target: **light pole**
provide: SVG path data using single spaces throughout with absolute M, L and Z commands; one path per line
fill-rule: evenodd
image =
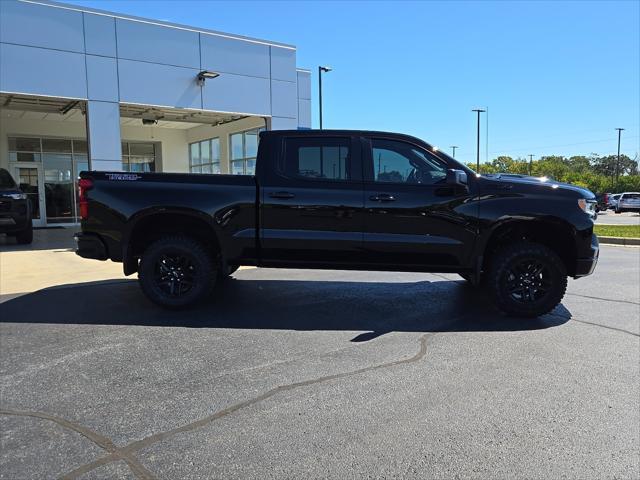
M 452 158 L 456 159 L 455 158 L 455 150 L 459 147 L 457 146 L 450 146 L 451 149 L 452 147 Z
M 533 154 L 529 154 L 529 176 L 533 175 L 532 174 L 532 160 L 534 155 Z
M 473 109 L 472 111 L 477 113 L 477 173 L 479 173 L 480 167 L 480 114 L 486 111 L 487 110 L 481 109 Z
M 324 128 L 323 127 L 323 116 L 322 95 L 322 73 L 330 72 L 332 69 L 326 66 L 318 66 L 319 92 L 319 121 L 320 129 Z
M 625 129 L 623 128 L 615 128 L 618 132 L 618 138 L 617 157 L 615 173 L 615 188 L 617 192 L 618 186 L 619 173 L 620 165 L 620 156 L 621 136 L 621 132 Z

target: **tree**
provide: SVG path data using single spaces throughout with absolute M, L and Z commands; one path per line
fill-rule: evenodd
M 616 169 L 617 155 L 609 155 L 602 157 L 595 157 L 593 160 L 593 168 L 595 172 L 611 177 L 615 175 Z M 638 167 L 637 162 L 626 155 L 622 154 L 620 157 L 619 175 L 629 175 L 638 174 Z

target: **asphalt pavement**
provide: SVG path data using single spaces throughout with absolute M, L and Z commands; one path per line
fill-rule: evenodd
M 82 478 L 197 479 L 222 478 L 503 478 L 638 479 L 640 470 L 640 248 L 604 246 L 595 275 L 569 283 L 568 295 L 552 315 L 526 321 L 506 317 L 487 304 L 484 296 L 454 275 L 296 270 L 243 269 L 225 282 L 208 303 L 187 312 L 167 312 L 148 303 L 134 279 L 124 278 L 114 264 L 78 259 L 66 248 L 38 250 L 48 282 L 22 271 L 27 252 L 0 250 L 2 273 L 0 316 L 0 479 Z
M 612 210 L 608 210 L 599 212 L 595 223 L 598 224 L 621 225 L 640 225 L 640 213 L 632 212 L 625 212 L 617 214 Z

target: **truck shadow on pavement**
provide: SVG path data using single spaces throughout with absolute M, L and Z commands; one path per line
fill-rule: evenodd
M 413 332 L 510 331 L 537 330 L 559 326 L 571 319 L 571 313 L 561 304 L 550 314 L 534 319 L 511 318 L 492 308 L 483 292 L 472 288 L 463 281 L 373 282 L 308 280 L 240 279 L 231 278 L 224 282 L 207 302 L 188 310 L 168 311 L 152 304 L 144 297 L 135 280 L 125 280 L 72 284 L 45 289 L 10 299 L 1 304 L 2 322 L 101 325 L 127 325 L 169 327 L 297 330 L 301 331 L 328 330 L 364 332 L 357 335 L 352 342 L 367 341 L 392 331 Z

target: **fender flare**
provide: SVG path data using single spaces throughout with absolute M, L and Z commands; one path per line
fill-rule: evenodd
M 125 275 L 130 275 L 136 272 L 138 268 L 138 263 L 132 252 L 131 245 L 131 241 L 135 234 L 137 229 L 141 222 L 154 217 L 160 217 L 164 215 L 178 215 L 184 217 L 186 216 L 204 223 L 210 228 L 216 242 L 220 249 L 220 253 L 223 259 L 225 258 L 221 237 L 221 233 L 210 215 L 202 211 L 190 208 L 173 206 L 171 207 L 150 207 L 137 212 L 129 218 L 123 228 L 122 243 L 122 254 L 123 270 Z

